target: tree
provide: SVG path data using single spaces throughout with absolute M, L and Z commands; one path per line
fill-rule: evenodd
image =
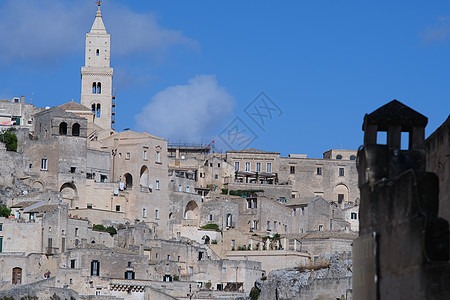
M 11 213 L 11 211 L 7 206 L 3 205 L 1 206 L 0 207 L 0 216 L 3 217 L 9 217 Z
M 18 140 L 16 134 L 14 133 L 15 129 L 16 128 L 10 128 L 0 134 L 0 141 L 1 141 L 5 144 L 7 152 L 8 151 L 17 151 L 17 146 Z

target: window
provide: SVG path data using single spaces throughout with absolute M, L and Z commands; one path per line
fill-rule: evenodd
M 284 232 L 287 232 L 287 225 L 284 225 Z
M 97 84 L 97 94 L 101 94 L 101 84 L 99 81 Z
M 273 172 L 272 171 L 272 163 L 267 163 L 266 167 L 266 171 L 269 173 Z
M 213 216 L 211 213 L 209 216 L 209 221 L 213 221 Z
M 135 279 L 135 272 L 131 271 L 126 271 L 125 274 L 125 279 Z
M 235 162 L 235 171 L 238 172 L 240 168 L 240 163 L 239 162 Z
M 4 224 L 0 223 L 0 231 L 3 231 L 3 225 Z
M 353 212 L 351 214 L 351 219 L 357 220 L 357 213 Z
M 226 226 L 228 227 L 232 227 L 232 216 L 231 214 L 227 214 L 226 221 Z
M 96 92 L 96 83 L 94 82 L 92 86 L 92 93 L 95 94 Z M 95 103 L 93 106 L 93 113 L 95 110 Z
M 220 168 L 220 163 L 218 163 L 218 168 Z
M 126 155 L 126 159 L 130 159 L 130 155 L 131 156 L 129 151 L 128 153 L 127 151 Z
M 70 172 L 71 173 L 75 173 L 76 171 L 76 167 L 71 167 Z
M 179 262 L 181 261 L 181 257 L 179 255 L 177 258 L 178 263 Z
M 31 169 L 32 168 L 32 164 L 29 164 L 29 168 Z
M 317 167 L 316 172 L 317 175 L 322 175 L 322 167 Z
M 190 265 L 188 270 L 189 274 L 193 274 L 193 267 L 191 266 Z
M 256 172 L 261 172 L 261 164 L 262 163 L 258 162 L 256 164 Z
M 101 295 L 101 288 L 97 288 L 96 291 L 96 295 Z
M 198 256 L 198 260 L 202 260 L 204 256 L 204 252 L 203 251 L 199 251 Z
M 350 160 L 356 160 L 356 156 L 355 155 L 351 155 L 350 158 Z
M 293 216 L 296 216 L 296 208 L 293 208 Z
M 87 209 L 92 209 L 94 207 L 90 204 L 88 204 L 87 207 Z
M 0 236 L 0 254 L 2 252 L 3 242 L 3 237 Z
M 159 163 L 161 162 L 160 156 L 160 152 L 158 150 L 156 153 L 156 162 Z
M 179 185 L 178 187 L 178 191 L 181 192 L 182 192 L 182 185 Z
M 251 167 L 250 169 L 250 162 L 246 162 L 245 165 L 245 171 L 250 171 Z
M 170 260 L 171 256 L 169 255 L 167 255 L 167 260 L 171 261 Z
M 147 160 L 147 152 L 145 149 L 143 152 L 143 159 L 146 160 Z
M 342 203 L 344 200 L 344 194 L 338 194 L 338 203 Z
M 101 105 L 99 104 L 97 104 L 96 116 L 98 119 L 101 115 Z
M 59 134 L 62 135 L 67 135 L 67 123 L 63 122 L 61 122 L 59 126 Z
M 80 136 L 80 124 L 76 123 L 74 125 L 73 123 L 72 130 L 72 136 Z
M 107 176 L 106 175 L 102 175 L 101 173 L 100 178 L 100 182 L 105 182 L 107 180 Z
M 75 237 L 78 237 L 79 235 L 79 228 L 75 228 Z
M 190 189 L 188 185 L 185 190 L 187 193 L 190 192 Z
M 166 272 L 169 272 L 169 266 L 167 263 L 165 267 Z
M 43 158 L 41 161 L 41 170 L 49 170 L 47 169 L 48 165 L 47 167 L 48 163 L 48 159 L 47 158 Z
M 268 221 L 267 222 L 267 230 L 271 230 L 270 227 L 270 223 L 272 222 Z
M 341 160 L 342 159 L 342 155 L 337 155 L 336 158 L 337 160 Z
M 116 212 L 119 212 L 120 210 L 120 205 L 116 205 Z
M 258 229 L 257 226 L 258 221 L 257 220 L 253 220 L 253 230 L 257 230 Z
M 231 246 L 234 247 L 235 247 L 235 240 L 231 240 Z
M 319 225 L 319 231 L 323 231 L 323 225 Z
M 12 283 L 13 285 L 18 284 L 20 285 L 22 281 L 22 269 L 17 267 L 12 269 Z
M 277 229 L 277 221 L 274 221 L 273 224 L 273 228 L 275 232 Z
M 295 174 L 295 166 L 290 166 L 290 174 Z
M 143 208 L 142 211 L 142 216 L 143 218 L 147 217 L 146 210 L 146 208 Z
M 156 180 L 156 182 L 155 186 L 156 190 L 159 190 L 160 188 L 160 181 L 158 180 Z
M 222 268 L 222 273 L 225 274 L 226 274 L 226 268 L 224 268 L 226 267 Z
M 76 269 L 76 260 L 74 259 L 73 258 L 70 262 L 70 268 L 74 269 L 75 267 Z
M 159 210 L 155 210 L 155 219 L 159 219 Z
M 97 260 L 92 260 L 91 263 L 91 276 L 99 276 L 100 274 L 100 262 Z
M 96 56 L 99 56 L 99 49 L 97 49 L 96 52 Z
M 218 174 L 215 174 L 215 179 L 218 179 Z
M 344 176 L 344 168 L 339 168 L 339 176 Z

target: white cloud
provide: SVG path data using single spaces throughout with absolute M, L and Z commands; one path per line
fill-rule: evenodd
M 54 62 L 75 51 L 81 52 L 84 48 L 84 33 L 89 31 L 94 19 L 96 11 L 95 1 L 85 0 L 70 1 L 50 0 L 31 1 L 27 0 L 5 0 L 0 3 L 0 64 L 10 64 L 16 62 L 30 62 L 42 65 Z M 184 36 L 182 32 L 163 28 L 158 24 L 156 16 L 150 13 L 133 12 L 130 8 L 116 4 L 112 1 L 108 1 L 108 5 L 102 6 L 103 18 L 108 31 L 112 36 L 113 55 L 126 55 L 139 53 L 143 54 L 161 51 L 176 45 L 192 47 L 198 47 L 197 42 Z
M 427 43 L 438 42 L 444 42 L 450 34 L 450 16 L 445 16 L 443 17 L 439 17 L 439 23 L 438 25 L 434 27 L 430 27 L 426 28 L 423 32 L 420 33 L 421 39 L 422 37 L 423 42 Z
M 219 85 L 214 75 L 199 75 L 189 80 L 187 85 L 179 85 L 168 88 L 156 94 L 151 100 L 135 118 L 137 129 L 151 133 L 161 137 L 184 141 L 199 142 L 211 137 L 215 131 L 220 130 L 224 123 L 232 114 L 234 105 L 234 98 L 226 92 L 224 88 Z

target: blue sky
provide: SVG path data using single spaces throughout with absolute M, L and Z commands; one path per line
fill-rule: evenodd
M 104 0 L 102 5 L 103 19 L 108 31 L 112 36 L 111 64 L 114 69 L 114 83 L 117 100 L 117 130 L 128 128 L 145 131 L 173 140 L 208 143 L 216 139 L 218 149 L 227 150 L 223 134 L 237 118 L 254 135 L 245 146 L 283 153 L 304 153 L 311 157 L 321 157 L 323 152 L 332 148 L 357 149 L 363 138 L 361 127 L 364 115 L 393 99 L 397 99 L 428 117 L 427 135 L 433 132 L 447 117 L 450 111 L 450 1 L 436 1 L 428 5 L 421 1 L 234 1 L 206 1 L 158 0 L 148 1 Z M 97 7 L 95 0 L 42 0 L 38 1 L 2 0 L 0 4 L 0 99 L 9 99 L 23 94 L 37 106 L 56 106 L 71 100 L 79 101 L 81 88 L 80 69 L 84 62 L 84 35 L 90 30 Z M 279 109 L 261 128 L 244 111 L 263 91 Z

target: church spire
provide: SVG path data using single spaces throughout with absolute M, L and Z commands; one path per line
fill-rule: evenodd
M 107 32 L 104 24 L 102 18 L 101 9 L 101 1 L 97 1 L 98 7 L 98 8 L 95 19 L 90 32 L 92 34 L 107 34 Z

